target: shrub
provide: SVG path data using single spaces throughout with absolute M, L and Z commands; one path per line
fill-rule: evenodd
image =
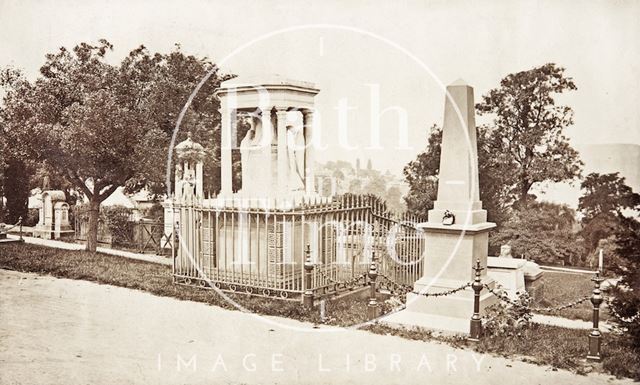
M 528 328 L 532 315 L 528 307 L 531 303 L 531 299 L 527 292 L 521 292 L 517 299 L 513 301 L 516 305 L 510 305 L 502 301 L 488 309 L 487 310 L 485 326 L 485 332 L 490 335 L 513 336 L 521 334 L 522 330 Z
M 39 217 L 39 211 L 38 209 L 30 208 L 28 210 L 26 218 L 23 221 L 23 225 L 26 226 L 34 226 L 38 223 Z
M 104 217 L 105 223 L 112 237 L 112 245 L 124 245 L 133 242 L 133 224 L 130 220 L 132 210 L 123 206 L 109 206 L 101 209 L 101 215 Z
M 145 211 L 144 215 L 147 219 L 148 218 L 152 219 L 156 221 L 164 221 L 164 208 L 161 204 L 156 202 L 150 208 Z

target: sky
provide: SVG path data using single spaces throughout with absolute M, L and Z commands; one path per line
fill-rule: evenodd
M 553 62 L 567 69 L 566 75 L 572 77 L 578 88 L 557 98 L 558 102 L 571 106 L 575 112 L 575 124 L 565 132 L 578 150 L 594 143 L 640 143 L 640 1 L 494 1 L 478 2 L 456 1 L 249 1 L 245 0 L 223 1 L 101 1 L 50 1 L 0 0 L 0 68 L 8 65 L 23 69 L 33 79 L 48 53 L 83 42 L 95 42 L 104 37 L 116 47 L 109 59 L 117 63 L 131 50 L 143 43 L 151 52 L 169 52 L 178 42 L 185 53 L 209 57 L 227 72 L 243 76 L 277 73 L 288 78 L 314 82 L 321 91 L 316 98 L 323 144 L 328 148 L 317 153 L 319 162 L 334 159 L 372 161 L 373 167 L 400 175 L 403 166 L 425 148 L 428 129 L 434 124 L 442 124 L 444 105 L 444 86 L 461 78 L 474 87 L 476 102 L 508 74 Z M 371 143 L 372 112 L 397 107 L 380 115 L 381 149 Z M 341 102 L 349 106 L 346 122 L 348 148 L 340 143 L 338 108 Z M 406 114 L 408 146 L 399 141 L 401 126 L 399 108 Z M 379 108 L 371 100 L 378 92 Z

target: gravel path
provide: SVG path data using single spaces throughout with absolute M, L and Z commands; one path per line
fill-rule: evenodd
M 250 314 L 220 309 L 203 304 L 153 296 L 147 293 L 104 285 L 0 270 L 0 383 L 5 384 L 236 384 L 246 383 L 311 384 L 419 384 L 488 384 L 503 383 L 534 384 L 564 383 L 579 384 L 632 383 L 603 375 L 580 376 L 568 372 L 454 348 L 444 344 L 410 341 L 397 337 L 375 335 L 367 332 L 332 328 L 314 329 L 309 325 L 286 319 L 268 318 L 269 322 Z M 291 327 L 302 327 L 305 331 L 295 331 Z
M 152 254 L 144 254 L 103 247 L 97 247 L 97 252 L 120 257 L 138 260 L 171 266 L 173 261 L 169 258 Z M 43 239 L 34 237 L 22 236 L 23 240 L 27 243 L 37 245 L 67 250 L 85 250 L 85 245 L 76 243 L 66 242 L 55 240 Z M 9 238 L 18 239 L 19 237 L 15 235 L 9 235 Z

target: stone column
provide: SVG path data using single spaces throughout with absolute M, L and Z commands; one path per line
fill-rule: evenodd
M 203 189 L 203 162 L 198 160 L 195 166 L 196 189 L 196 196 L 200 198 L 204 198 Z
M 305 151 L 304 165 L 305 169 L 305 192 L 308 194 L 312 194 L 316 192 L 315 183 L 314 172 L 313 168 L 314 164 L 315 156 L 313 144 L 313 134 L 314 112 L 311 108 L 302 110 L 303 116 Z
M 288 191 L 287 158 L 287 139 L 286 126 L 287 112 L 286 108 L 276 108 L 277 126 L 277 175 L 278 191 L 283 192 Z
M 226 101 L 223 100 L 221 104 L 221 183 L 221 195 L 232 195 L 232 158 L 231 154 L 233 129 L 234 122 L 232 121 L 233 117 L 233 111 L 228 108 Z
M 274 172 L 275 174 L 273 163 L 273 133 L 272 110 L 270 106 L 261 111 L 261 142 L 268 138 L 268 143 L 261 143 L 267 147 L 263 150 L 268 154 L 268 160 L 264 166 L 265 177 L 261 179 L 265 184 L 260 187 L 262 195 L 271 197 L 274 192 Z

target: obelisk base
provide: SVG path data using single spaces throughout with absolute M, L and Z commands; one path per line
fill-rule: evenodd
M 486 222 L 480 224 L 464 226 L 460 225 L 448 226 L 436 223 L 426 223 L 419 226 L 425 230 L 425 243 L 427 247 L 425 255 L 425 267 L 426 275 L 415 282 L 413 292 L 407 294 L 406 308 L 383 318 L 381 321 L 387 324 L 431 329 L 456 334 L 469 334 L 471 317 L 473 313 L 474 292 L 471 287 L 447 295 L 427 296 L 417 293 L 442 293 L 454 290 L 472 281 L 474 276 L 473 265 L 476 260 L 480 260 L 481 266 L 485 268 L 482 272 L 482 282 L 494 289 L 495 281 L 486 274 L 488 231 L 496 225 Z M 484 288 L 480 297 L 480 315 L 484 314 L 486 309 L 497 302 L 497 298 Z

